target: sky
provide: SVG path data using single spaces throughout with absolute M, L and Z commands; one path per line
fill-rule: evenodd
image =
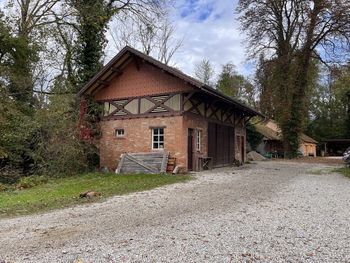
M 239 24 L 236 19 L 235 8 L 238 0 L 176 0 L 175 5 L 170 14 L 171 20 L 176 28 L 175 38 L 183 39 L 183 45 L 173 58 L 172 63 L 176 67 L 185 73 L 194 76 L 194 65 L 204 59 L 208 59 L 214 67 L 216 75 L 219 74 L 222 65 L 231 62 L 235 64 L 238 72 L 246 76 L 253 73 L 254 67 L 252 64 L 247 62 L 245 54 L 244 36 L 239 30 Z M 108 50 L 106 59 L 113 57 L 117 51 L 112 49 Z
M 174 0 L 174 6 L 170 13 L 170 19 L 176 27 L 174 38 L 183 39 L 183 44 L 173 58 L 171 64 L 185 73 L 194 76 L 194 65 L 204 59 L 209 60 L 214 68 L 215 76 L 220 73 L 222 65 L 231 62 L 235 64 L 238 72 L 246 76 L 251 75 L 255 70 L 254 64 L 247 62 L 245 54 L 244 36 L 239 29 L 239 24 L 236 19 L 235 10 L 238 0 Z M 118 51 L 113 44 L 107 45 L 105 62 L 107 62 L 116 55 Z M 0 0 L 0 6 L 4 5 L 7 0 Z
M 218 74 L 222 65 L 229 62 L 233 62 L 237 66 L 237 70 L 241 73 L 246 75 L 251 71 L 249 66 L 246 62 L 244 41 L 244 37 L 239 30 L 239 24 L 236 18 L 235 11 L 236 1 L 230 0 L 179 0 L 176 5 L 173 16 L 173 20 L 177 30 L 178 37 L 184 36 L 183 46 L 174 59 L 176 66 L 185 72 L 193 75 L 194 65 L 203 59 L 208 59 L 214 67 L 216 74 Z

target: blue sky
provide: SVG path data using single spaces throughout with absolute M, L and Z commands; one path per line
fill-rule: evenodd
M 253 72 L 254 66 L 246 61 L 244 41 L 244 36 L 239 30 L 239 25 L 235 14 L 236 0 L 177 0 L 172 15 L 172 19 L 177 29 L 177 36 L 184 39 L 183 46 L 174 59 L 175 65 L 186 73 L 193 75 L 194 65 L 203 59 L 207 59 L 211 62 L 215 69 L 216 74 L 218 74 L 222 65 L 228 62 L 232 62 L 237 66 L 237 70 L 244 75 L 248 75 Z
M 237 66 L 237 70 L 244 75 L 248 75 L 254 71 L 254 65 L 247 63 L 245 55 L 244 37 L 239 30 L 239 25 L 235 15 L 235 8 L 238 0 L 176 0 L 174 7 L 171 11 L 171 20 L 176 27 L 176 38 L 183 39 L 183 45 L 173 58 L 173 65 L 189 75 L 194 75 L 194 65 L 204 59 L 208 59 L 214 67 L 216 75 L 218 74 L 223 64 L 231 62 Z M 107 60 L 115 55 L 116 51 L 112 49 L 108 51 Z

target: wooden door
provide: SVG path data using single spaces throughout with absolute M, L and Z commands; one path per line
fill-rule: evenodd
M 232 164 L 234 157 L 234 139 L 233 141 L 234 132 L 232 127 L 227 126 L 214 123 L 209 123 L 208 128 L 208 156 L 212 158 L 214 167 L 218 167 Z

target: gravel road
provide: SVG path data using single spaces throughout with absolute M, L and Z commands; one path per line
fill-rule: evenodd
M 171 185 L 148 191 L 110 198 L 105 202 L 73 207 L 43 214 L 0 220 L 0 259 L 13 263 L 28 262 L 74 262 L 79 259 L 86 263 L 109 262 L 350 262 L 350 179 L 331 172 L 332 167 L 322 164 L 312 164 L 284 162 L 261 162 L 240 168 L 225 168 L 196 174 L 196 179 L 189 182 Z

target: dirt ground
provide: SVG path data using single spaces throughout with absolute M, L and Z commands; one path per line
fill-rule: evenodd
M 195 174 L 195 179 L 189 182 L 166 186 L 148 191 L 110 198 L 105 202 L 73 207 L 43 214 L 0 220 L 0 258 L 8 262 L 74 262 L 80 258 L 83 262 L 95 263 L 100 262 L 350 262 L 350 190 L 350 180 L 338 174 L 332 172 L 334 165 L 315 163 L 272 161 L 266 161 L 248 165 L 241 168 L 224 168 Z

